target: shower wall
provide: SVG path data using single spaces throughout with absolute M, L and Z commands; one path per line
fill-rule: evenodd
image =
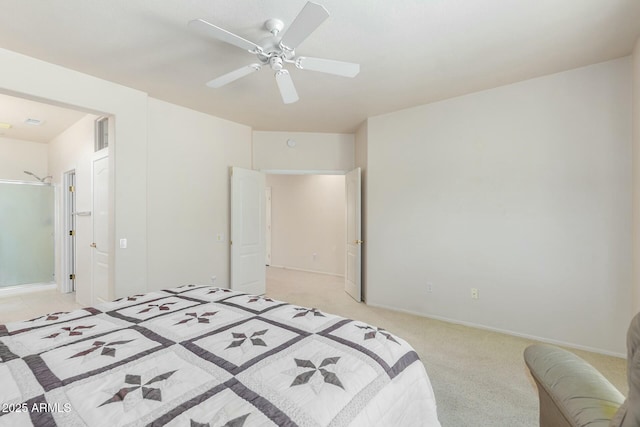
M 50 185 L 35 183 L 0 181 L 0 287 L 37 283 L 48 283 L 54 281 L 54 238 L 55 234 L 54 223 L 54 187 Z
M 8 180 L 35 181 L 32 177 L 25 175 L 23 171 L 31 171 L 40 176 L 44 176 L 48 175 L 48 144 L 45 144 L 31 141 L 19 140 L 0 136 L 0 180 Z

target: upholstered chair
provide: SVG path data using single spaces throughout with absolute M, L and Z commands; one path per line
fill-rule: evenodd
M 570 352 L 554 346 L 539 344 L 528 346 L 524 353 L 525 361 L 538 388 L 540 408 L 540 427 L 640 427 L 640 312 L 632 320 L 627 334 L 628 362 L 627 374 L 629 387 L 627 399 L 601 374 L 587 362 Z

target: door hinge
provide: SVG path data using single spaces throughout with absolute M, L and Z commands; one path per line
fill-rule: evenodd
M 75 274 L 70 274 L 69 279 L 71 280 L 75 280 Z
M 70 236 L 75 236 L 75 230 L 70 230 L 69 233 Z
M 69 186 L 69 192 L 73 192 L 71 193 L 75 192 L 75 188 L 72 184 L 72 186 Z
M 233 243 L 231 239 L 230 241 L 230 245 L 233 245 Z

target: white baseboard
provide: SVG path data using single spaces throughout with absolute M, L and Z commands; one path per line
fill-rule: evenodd
M 20 285 L 12 286 L 4 288 L 0 288 L 0 297 L 4 297 L 36 292 L 52 290 L 58 289 L 55 282 L 52 283 L 39 283 L 24 285 Z
M 553 339 L 526 334 L 521 333 L 514 331 L 502 329 L 480 324 L 440 316 L 421 313 L 411 310 L 401 309 L 384 305 L 371 303 L 366 303 L 368 305 L 393 311 L 401 312 L 427 318 L 470 327 L 478 329 L 486 330 L 536 341 L 565 347 L 580 350 L 626 359 L 627 355 L 624 353 L 619 353 L 601 349 Z
M 278 268 L 281 269 L 285 269 L 304 272 L 319 274 L 327 275 L 336 277 L 340 277 L 344 278 L 344 275 L 338 274 L 322 271 L 312 270 L 293 267 L 277 265 L 272 264 L 268 267 Z

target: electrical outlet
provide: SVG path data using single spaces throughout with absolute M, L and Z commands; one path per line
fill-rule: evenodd
M 476 288 L 471 288 L 471 298 L 474 299 L 479 299 L 479 290 Z
M 427 282 L 427 292 L 431 293 L 433 290 L 433 283 L 431 282 Z

